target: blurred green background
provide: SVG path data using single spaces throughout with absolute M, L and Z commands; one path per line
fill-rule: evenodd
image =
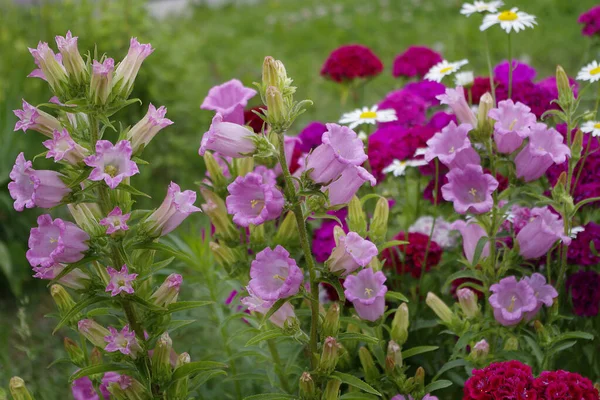
M 44 283 L 34 281 L 25 254 L 28 232 L 38 214 L 38 209 L 16 214 L 6 188 L 9 173 L 17 154 L 23 150 L 28 160 L 43 151 L 41 136 L 34 132 L 12 132 L 16 119 L 11 110 L 20 108 L 22 98 L 35 105 L 47 101 L 50 95 L 45 81 L 25 77 L 36 67 L 26 47 L 35 47 L 39 40 L 54 44 L 54 36 L 70 30 L 79 38 L 79 49 L 83 52 L 97 50 L 119 60 L 126 54 L 130 37 L 135 36 L 143 43 L 150 42 L 156 50 L 144 63 L 132 96 L 141 98 L 143 105 L 130 107 L 115 117 L 132 124 L 144 115 L 149 102 L 168 107 L 168 116 L 175 124 L 161 132 L 144 155 L 152 164 L 144 167 L 135 185 L 152 196 L 155 205 L 163 198 L 169 180 L 176 181 L 186 188 L 194 188 L 204 174 L 203 163 L 197 153 L 201 136 L 207 129 L 213 113 L 198 108 L 210 87 L 236 77 L 249 86 L 260 78 L 263 56 L 270 55 L 282 60 L 298 88 L 299 97 L 312 99 L 316 104 L 294 125 L 297 132 L 310 120 L 336 121 L 341 113 L 339 87 L 319 77 L 321 65 L 331 50 L 343 44 L 358 43 L 369 46 L 384 61 L 385 71 L 369 85 L 365 95 L 365 105 L 376 103 L 389 91 L 402 85 L 390 75 L 393 58 L 412 44 L 429 46 L 441 52 L 447 60 L 470 59 L 469 68 L 481 76 L 486 70 L 483 36 L 478 29 L 480 16 L 463 17 L 459 13 L 462 0 L 286 0 L 197 2 L 178 12 L 180 1 L 113 0 L 25 1 L 0 0 L 0 321 L 0 387 L 6 385 L 10 376 L 22 375 L 42 399 L 64 399 L 69 391 L 63 367 L 45 368 L 62 354 L 62 337 L 51 335 L 53 321 L 42 316 L 53 311 Z M 514 56 L 538 68 L 538 79 L 552 74 L 558 63 L 573 77 L 589 55 L 591 40 L 581 36 L 577 16 L 595 5 L 596 0 L 512 0 L 506 6 L 516 6 L 538 17 L 539 27 L 519 33 L 514 42 Z M 203 356 L 211 351 L 202 348 L 203 338 L 212 334 L 212 330 L 206 327 L 182 333 L 192 356 Z M 506 34 L 499 29 L 490 30 L 493 63 L 506 58 Z M 205 222 L 201 216 L 187 225 L 187 239 L 193 242 Z M 206 285 L 193 283 L 189 293 L 206 294 Z M 226 286 L 210 294 L 221 301 L 228 293 Z M 41 168 L 45 161 L 39 160 L 35 163 Z M 255 97 L 250 105 L 260 105 Z M 192 280 L 202 281 L 197 275 Z

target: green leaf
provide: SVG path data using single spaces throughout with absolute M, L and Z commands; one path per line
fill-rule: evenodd
M 552 356 L 553 355 L 569 348 L 575 345 L 577 343 L 576 339 L 571 341 L 564 341 L 561 343 L 552 347 L 549 352 Z
M 355 376 L 337 371 L 336 371 L 331 374 L 331 377 L 336 378 L 342 382 L 362 390 L 368 393 L 373 394 L 378 396 L 382 396 L 380 393 L 368 384 Z
M 338 340 L 343 342 L 344 341 L 361 341 L 375 344 L 379 343 L 379 339 L 375 337 L 360 333 L 355 333 L 345 332 L 347 333 L 343 333 L 339 334 Z
M 392 241 L 388 241 L 380 245 L 378 249 L 380 253 L 387 249 L 391 247 L 399 246 L 400 245 L 404 245 L 409 243 L 408 241 L 396 240 L 390 240 Z
M 110 372 L 123 372 L 136 371 L 136 369 L 130 365 L 124 364 L 111 363 L 109 364 L 103 364 L 86 367 L 79 370 L 73 374 L 69 377 L 69 381 L 72 382 L 77 379 L 87 376 L 101 373 Z
M 249 396 L 244 398 L 244 400 L 283 400 L 287 399 L 296 400 L 297 398 L 298 397 L 292 395 L 281 393 L 263 393 L 265 394 L 260 394 Z
M 167 313 L 172 313 L 190 309 L 192 309 L 215 303 L 212 301 L 183 301 L 181 302 L 173 303 L 168 306 L 168 310 Z
M 433 381 L 435 381 L 444 373 L 450 370 L 461 366 L 465 366 L 469 364 L 466 360 L 462 359 L 458 359 L 456 360 L 450 361 L 443 365 L 438 371 L 436 375 L 433 379 Z
M 81 172 L 79 176 L 76 177 L 73 181 L 68 184 L 68 187 L 72 189 L 73 188 L 78 186 L 86 179 L 87 179 L 90 174 L 92 170 L 93 169 L 88 168 Z
M 209 370 L 220 369 L 224 369 L 228 368 L 228 365 L 219 362 L 211 361 L 197 361 L 185 364 L 177 368 L 174 372 L 172 376 L 172 382 L 183 378 L 192 374 L 196 372 Z
M 439 390 L 447 387 L 452 386 L 452 382 L 448 380 L 440 380 L 433 382 L 428 385 L 424 388 L 425 393 L 431 393 L 437 390 Z
M 356 392 L 353 392 L 342 395 L 339 399 L 342 400 L 378 400 L 379 398 L 373 395 L 364 393 Z
M 281 299 L 277 300 L 264 316 L 261 322 L 261 326 L 263 326 L 275 312 L 276 312 L 290 299 L 284 298 L 286 299 Z
M 402 358 L 405 359 L 420 354 L 437 350 L 440 347 L 436 346 L 417 346 L 419 347 L 415 347 L 402 351 Z
M 165 311 L 167 310 L 163 307 L 158 306 L 136 295 L 131 295 L 126 298 L 150 310 L 159 312 L 161 311 Z
M 446 280 L 443 286 L 443 289 L 446 288 L 451 285 L 451 284 L 454 280 L 462 278 L 466 278 L 479 279 L 479 275 L 474 271 L 469 269 L 465 270 L 461 270 L 454 273 L 449 276 Z
M 343 225 L 340 219 L 334 215 L 322 213 L 313 213 L 315 214 L 311 214 L 310 217 L 316 219 L 330 219 L 335 221 L 341 226 Z
M 387 291 L 389 292 L 386 292 L 385 297 L 390 300 L 397 300 L 408 303 L 409 301 L 407 297 L 402 294 L 398 292 L 391 291 Z
M 195 388 L 196 387 L 201 386 L 211 379 L 217 376 L 222 375 L 227 376 L 227 372 L 223 370 L 219 369 L 214 370 L 205 371 L 198 373 L 191 387 Z
M 478 240 L 474 253 L 472 263 L 471 263 L 473 267 L 477 266 L 478 264 L 484 248 L 489 239 L 487 236 L 483 236 Z
M 576 339 L 593 340 L 595 336 L 591 334 L 586 332 L 578 331 L 574 331 L 572 332 L 568 332 L 560 335 L 553 341 L 556 343 L 565 340 L 572 339 Z
M 147 276 L 151 276 L 160 270 L 168 266 L 172 263 L 175 258 L 176 257 L 171 257 L 167 259 L 156 263 L 155 263 L 151 265 L 149 271 L 147 272 Z
M 379 194 L 373 193 L 363 196 L 360 200 L 361 206 L 365 206 L 364 205 L 367 201 L 371 199 L 376 198 L 378 199 L 382 197 Z
M 139 249 L 154 250 L 163 252 L 175 257 L 179 259 L 187 264 L 193 265 L 194 261 L 186 254 L 182 252 L 172 248 L 165 244 L 157 242 L 144 242 L 136 244 L 132 247 L 135 249 Z
M 261 342 L 262 341 L 271 339 L 283 336 L 287 336 L 283 331 L 278 328 L 274 328 L 276 329 L 273 329 L 261 332 L 249 340 L 248 341 L 245 345 L 245 347 L 247 347 Z
M 122 190 L 132 194 L 132 195 L 141 196 L 149 198 L 152 198 L 149 195 L 142 192 L 128 184 L 120 183 L 117 188 L 118 190 Z
M 320 277 L 318 280 L 321 282 L 323 282 L 327 283 L 333 287 L 336 291 L 338 296 L 338 301 L 342 304 L 344 304 L 346 300 L 345 297 L 344 290 L 339 280 L 339 278 Z
M 110 297 L 102 296 L 94 296 L 92 297 L 88 297 L 83 299 L 79 302 L 65 315 L 63 317 L 59 322 L 53 331 L 53 335 L 65 324 L 71 320 L 81 311 L 90 305 L 95 304 L 106 301 L 110 301 L 111 299 Z
M 178 329 L 191 324 L 197 321 L 198 320 L 171 320 L 168 326 L 168 332 L 172 332 Z
M 55 360 L 46 367 L 48 369 L 49 369 L 54 366 L 61 363 L 72 363 L 71 359 L 67 358 L 60 358 Z
M 99 257 L 95 256 L 88 256 L 79 261 L 75 263 L 69 264 L 58 274 L 49 282 L 47 286 L 49 287 L 58 282 L 58 281 L 69 273 L 76 269 L 99 259 Z
M 544 357 L 542 351 L 537 343 L 531 336 L 527 335 L 523 335 L 524 338 L 527 343 L 531 349 L 534 356 L 535 356 L 539 366 L 541 366 Z

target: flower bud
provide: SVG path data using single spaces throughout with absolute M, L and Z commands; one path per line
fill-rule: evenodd
M 76 304 L 68 292 L 60 285 L 55 284 L 51 286 L 50 291 L 52 297 L 56 304 L 60 314 L 63 318 Z
M 397 344 L 402 345 L 405 343 L 408 337 L 409 319 L 409 312 L 408 307 L 406 303 L 402 303 L 398 308 L 394 316 L 391 327 L 391 337 Z
M 369 233 L 368 235 L 371 241 L 375 243 L 380 243 L 385 241 L 387 232 L 388 225 L 389 211 L 389 205 L 388 200 L 382 197 L 378 201 L 375 208 L 373 216 L 370 223 Z
M 48 45 L 49 44 L 40 42 L 35 50 L 31 48 L 29 50 L 45 79 L 48 83 L 55 94 L 60 97 L 66 92 L 68 84 L 68 76 L 65 68 L 57 56 Z M 40 74 L 36 74 L 32 76 L 40 76 Z
M 97 347 L 94 347 L 90 353 L 90 365 L 101 365 L 103 362 L 102 358 L 103 358 L 101 350 Z
M 178 296 L 182 282 L 182 276 L 178 274 L 170 274 L 165 280 L 159 288 L 152 294 L 151 299 L 154 304 L 158 306 L 165 307 L 177 301 Z
M 172 383 L 168 392 L 170 396 L 166 398 L 181 399 L 186 399 L 188 394 L 189 375 Z M 187 352 L 179 354 L 175 368 L 175 372 L 179 368 L 191 362 L 191 358 Z
M 111 395 L 111 399 L 118 400 L 150 400 L 154 398 L 147 390 L 145 386 L 135 379 L 128 376 L 121 376 L 118 382 L 111 382 L 108 386 L 108 390 Z
M 152 357 L 152 377 L 157 380 L 161 385 L 169 382 L 172 374 L 172 370 L 170 362 L 170 358 L 172 346 L 172 341 L 168 333 L 165 331 L 157 341 Z
M 299 241 L 299 234 L 298 227 L 294 213 L 290 211 L 283 220 L 280 225 L 273 239 L 275 244 L 280 245 L 287 248 L 287 244 L 297 244 Z
M 357 196 L 353 196 L 348 205 L 348 214 L 347 221 L 349 230 L 355 232 L 362 237 L 366 237 L 367 233 L 367 218 L 360 201 Z
M 9 389 L 12 396 L 14 400 L 33 400 L 32 396 L 27 389 L 23 380 L 19 377 L 11 377 L 9 384 Z
M 332 379 L 328 381 L 328 382 L 322 397 L 322 400 L 338 400 L 339 398 L 340 387 L 342 382 L 336 379 Z
M 21 130 L 25 132 L 28 130 L 33 130 L 43 134 L 53 140 L 54 134 L 53 136 L 54 131 L 60 131 L 63 129 L 59 120 L 53 116 L 30 104 L 24 100 L 22 100 L 22 109 L 13 110 L 13 113 L 20 119 L 15 125 L 14 131 Z
M 234 243 L 239 242 L 239 232 L 233 224 L 227 210 L 226 205 L 224 200 L 213 192 L 205 188 L 201 188 L 200 191 L 206 202 L 201 205 L 202 211 L 208 215 L 215 229 L 216 236 L 217 235 L 228 242 L 232 242 Z
M 490 110 L 494 107 L 494 103 L 493 98 L 489 92 L 487 92 L 481 97 L 480 101 L 477 116 L 477 128 L 481 131 L 485 133 L 485 137 L 490 137 L 492 133 L 492 129 L 494 124 L 492 120 L 488 116 Z
M 105 328 L 91 319 L 83 319 L 78 322 L 78 331 L 95 346 L 103 349 L 106 345 L 105 337 L 110 335 L 110 332 Z
M 265 93 L 267 109 L 267 123 L 276 131 L 280 131 L 288 126 L 288 119 L 286 106 L 284 103 L 282 95 L 279 89 L 274 86 L 268 86 Z
M 65 36 L 66 37 L 58 36 L 55 37 L 58 48 L 62 56 L 62 62 L 70 78 L 74 80 L 75 83 L 80 84 L 84 81 L 87 74 L 86 64 L 78 50 L 77 41 L 78 37 L 73 37 L 69 30 Z
M 233 250 L 225 245 L 221 245 L 215 242 L 210 242 L 209 247 L 214 257 L 216 262 L 228 272 L 232 271 L 233 267 L 237 260 L 237 258 Z
M 481 361 L 485 360 L 489 353 L 489 346 L 488 342 L 484 339 L 475 344 L 472 349 L 471 352 L 471 357 L 476 361 Z
M 322 326 L 321 332 L 322 338 L 331 337 L 336 337 L 338 334 L 340 326 L 340 308 L 337 302 L 334 302 L 329 308 L 327 312 Z
M 416 386 L 419 391 L 422 391 L 424 387 L 424 382 L 425 372 L 423 368 L 424 367 L 418 367 L 414 377 L 414 382 Z
M 459 302 L 460 307 L 464 313 L 467 319 L 472 319 L 477 318 L 480 314 L 479 308 L 476 294 L 470 289 L 466 288 L 462 288 L 457 291 L 457 295 Z
M 583 133 L 581 129 L 577 129 L 571 148 L 571 157 L 575 162 L 581 159 L 581 155 L 583 148 Z
M 262 76 L 262 82 L 264 86 L 268 88 L 268 87 L 273 86 L 278 87 L 279 85 L 278 73 L 277 62 L 272 56 L 266 56 L 263 63 Z
M 505 342 L 503 350 L 508 351 L 517 351 L 519 348 L 519 342 L 517 338 L 513 336 L 509 338 Z
M 114 79 L 114 85 L 115 93 L 126 99 L 131 92 L 136 78 L 143 61 L 154 51 L 150 44 L 140 44 L 137 40 L 137 38 L 131 38 L 128 53 L 125 58 L 121 61 L 116 69 Z
M 299 380 L 299 390 L 300 398 L 304 400 L 311 400 L 315 398 L 316 394 L 316 389 L 315 384 L 309 372 L 303 372 Z
M 265 228 L 264 224 L 254 225 L 250 224 L 249 228 L 250 234 L 250 244 L 253 248 L 257 248 L 259 252 L 266 247 L 265 234 Z
M 98 217 L 100 213 L 98 206 L 94 203 L 80 203 L 76 204 L 68 204 L 67 206 L 71 214 L 78 226 L 92 236 L 100 236 L 104 233 L 104 229 L 98 224 Z
M 339 357 L 339 351 L 341 347 L 337 342 L 334 337 L 327 337 L 324 342 L 321 357 L 318 368 L 320 372 L 327 375 L 334 371 Z
M 224 175 L 221 166 L 217 162 L 211 152 L 206 151 L 203 156 L 207 171 L 213 186 L 217 189 L 224 188 L 227 186 L 227 181 Z
M 379 378 L 380 372 L 375 365 L 372 355 L 366 347 L 361 347 L 359 350 L 359 357 L 363 370 L 365 374 L 365 380 L 370 383 L 376 382 Z
M 388 344 L 386 357 L 385 362 L 386 372 L 389 375 L 393 373 L 396 368 L 402 368 L 403 362 L 401 350 L 401 346 L 391 339 Z
M 236 176 L 232 176 L 233 179 L 237 176 L 245 176 L 249 173 L 254 171 L 255 162 L 253 157 L 247 157 L 243 158 L 236 158 L 232 161 L 235 167 L 234 170 Z
M 559 95 L 559 100 L 562 110 L 567 110 L 574 101 L 574 96 L 573 91 L 570 84 L 569 79 L 563 68 L 559 64 L 556 69 L 556 80 L 557 88 Z
M 77 343 L 70 339 L 67 336 L 64 340 L 64 347 L 70 359 L 74 364 L 78 366 L 82 366 L 85 358 L 82 350 Z
M 451 324 L 455 317 L 453 313 L 449 307 L 437 296 L 433 292 L 428 292 L 426 299 L 426 303 L 434 312 L 440 319 L 443 323 L 447 324 Z
M 114 60 L 111 58 L 107 58 L 101 63 L 96 60 L 93 61 L 92 70 L 92 74 L 90 82 L 90 98 L 95 105 L 102 105 L 106 104 L 111 94 L 114 68 Z
M 533 325 L 538 337 L 538 340 L 540 344 L 546 344 L 550 342 L 550 336 L 548 332 L 542 323 L 538 320 L 536 320 Z

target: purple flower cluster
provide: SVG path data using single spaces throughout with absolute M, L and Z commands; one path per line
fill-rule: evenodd
M 582 32 L 583 35 L 588 36 L 592 36 L 596 35 L 600 33 L 600 5 L 597 5 L 580 15 L 577 22 L 584 25 Z

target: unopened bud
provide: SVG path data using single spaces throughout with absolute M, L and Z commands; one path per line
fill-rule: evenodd
M 361 347 L 359 350 L 359 357 L 363 370 L 365 374 L 365 380 L 370 383 L 376 382 L 380 376 L 380 372 L 375 365 L 373 358 L 369 350 L 365 347 Z
M 398 308 L 394 316 L 391 327 L 391 336 L 394 341 L 400 345 L 404 344 L 408 338 L 409 318 L 409 312 L 408 307 L 406 303 L 402 303 Z
M 249 225 L 250 237 L 250 243 L 253 248 L 255 247 L 259 249 L 259 251 L 266 247 L 265 234 L 265 228 L 264 224 L 256 225 Z
M 372 242 L 377 243 L 385 242 L 388 227 L 389 209 L 389 205 L 388 200 L 382 197 L 378 201 L 375 208 L 373 217 L 372 217 L 369 229 L 369 237 Z
M 360 326 L 356 324 L 350 323 L 348 323 L 347 328 L 347 333 L 360 333 Z M 354 340 L 347 340 L 344 345 L 349 351 L 354 352 L 355 349 L 358 344 L 358 342 Z M 357 316 L 353 317 L 358 319 L 358 317 Z
M 380 271 L 382 271 L 383 267 L 382 261 L 377 258 L 378 257 L 373 257 L 369 263 L 366 268 L 370 268 L 371 269 L 375 272 Z
M 273 86 L 278 87 L 279 82 L 278 75 L 278 71 L 277 62 L 272 56 L 266 56 L 263 63 L 262 76 L 262 82 L 265 87 Z
M 113 382 L 108 385 L 108 391 L 112 394 L 111 399 L 120 400 L 150 400 L 154 398 L 147 390 L 145 386 L 135 379 L 128 376 L 122 375 L 118 382 Z
M 428 292 L 426 299 L 426 303 L 434 312 L 440 319 L 440 320 L 446 324 L 451 324 L 454 320 L 454 315 L 450 308 L 437 296 L 433 292 Z
M 205 152 L 203 156 L 207 171 L 211 181 L 213 185 L 216 189 L 221 189 L 227 187 L 227 181 L 224 175 L 221 166 L 217 162 L 214 157 L 210 152 Z
M 299 382 L 299 386 L 300 398 L 304 400 L 311 400 L 315 398 L 316 392 L 316 387 L 314 381 L 311 376 L 309 372 L 303 372 L 300 378 Z
M 284 103 L 281 91 L 276 86 L 268 86 L 265 93 L 267 109 L 267 123 L 276 131 L 280 131 L 282 128 L 287 126 L 288 120 L 286 107 Z
M 470 289 L 466 288 L 462 288 L 457 291 L 457 295 L 459 302 L 460 307 L 467 318 L 468 319 L 472 319 L 477 318 L 480 314 L 479 308 L 476 294 Z
M 186 399 L 188 396 L 188 392 L 189 374 L 183 378 L 179 379 L 172 383 L 168 390 L 169 396 L 166 398 L 181 399 Z M 191 362 L 191 358 L 187 352 L 179 354 L 175 368 L 175 372 L 179 368 Z
M 50 291 L 52 297 L 56 304 L 60 314 L 63 317 L 69 313 L 69 312 L 76 304 L 68 292 L 60 285 L 55 284 L 51 286 Z
M 581 129 L 577 129 L 571 148 L 571 158 L 575 161 L 579 161 L 577 160 L 581 159 L 581 155 L 583 148 L 583 133 Z
M 331 337 L 336 337 L 338 334 L 340 326 L 340 308 L 337 302 L 334 302 L 329 308 L 327 312 L 322 326 L 321 332 L 322 338 Z
M 111 58 L 107 58 L 102 62 L 98 62 L 97 60 L 93 60 L 92 69 L 92 74 L 90 82 L 90 95 L 92 102 L 96 105 L 105 105 L 111 94 L 113 85 L 114 65 L 114 60 Z
M 77 204 L 68 204 L 67 206 L 73 218 L 79 227 L 86 231 L 89 234 L 98 236 L 104 233 L 104 229 L 98 224 L 98 216 L 100 211 L 97 205 L 92 203 L 79 203 Z
M 423 390 L 424 386 L 425 371 L 424 371 L 423 367 L 418 367 L 418 368 L 415 374 L 414 379 L 415 385 L 417 386 L 418 390 Z
M 204 213 L 209 216 L 212 224 L 215 228 L 215 234 L 226 241 L 236 243 L 239 239 L 239 233 L 233 224 L 227 211 L 226 205 L 224 200 L 216 194 L 208 189 L 202 188 L 201 193 L 206 202 L 200 206 Z
M 209 248 L 213 255 L 216 262 L 228 272 L 232 272 L 232 267 L 236 264 L 237 258 L 234 251 L 230 248 L 224 245 L 221 245 L 215 242 L 209 242 Z
M 19 377 L 14 377 L 10 379 L 9 385 L 9 389 L 12 396 L 14 400 L 33 400 L 33 398 L 27 389 L 24 380 Z
M 385 363 L 386 361 L 386 372 L 391 375 L 396 368 L 401 368 L 403 364 L 403 360 L 401 350 L 401 346 L 391 339 L 388 344 L 386 358 Z
M 505 342 L 503 349 L 506 351 L 517 351 L 519 348 L 519 342 L 517 338 L 513 336 L 513 337 L 508 338 Z
M 102 358 L 103 358 L 101 350 L 97 347 L 94 347 L 90 353 L 90 365 L 101 365 L 103 362 Z
M 152 377 L 157 380 L 160 384 L 164 384 L 170 381 L 172 373 L 172 370 L 170 362 L 170 358 L 172 346 L 172 340 L 166 331 L 157 341 L 152 357 Z
M 322 400 L 337 400 L 339 399 L 340 387 L 342 382 L 336 379 L 332 379 L 328 381 L 328 382 L 322 397 Z
M 81 84 L 87 75 L 86 65 L 78 49 L 78 44 L 77 46 L 78 38 L 73 36 L 69 30 L 64 37 L 60 36 L 55 36 L 56 43 L 62 57 L 62 63 L 70 78 L 77 84 Z
M 489 353 L 489 346 L 488 342 L 484 339 L 475 344 L 471 350 L 471 354 L 472 358 L 476 361 L 481 361 L 485 360 Z
M 324 374 L 328 374 L 334 371 L 339 357 L 339 351 L 341 346 L 339 345 L 334 337 L 327 337 L 324 342 L 323 345 L 322 353 L 318 368 L 320 372 Z
M 294 213 L 290 211 L 285 217 L 281 223 L 273 239 L 275 244 L 281 245 L 287 248 L 286 244 L 290 244 L 291 243 L 295 244 L 299 242 L 299 234 L 298 227 Z
M 489 111 L 494 107 L 494 103 L 492 95 L 487 91 L 480 99 L 477 116 L 477 127 L 480 131 L 485 133 L 486 137 L 488 137 L 491 135 L 493 126 L 492 120 L 488 117 Z
M 102 349 L 106 346 L 106 342 L 103 338 L 110 335 L 109 331 L 101 325 L 91 319 L 83 319 L 78 322 L 78 331 L 95 346 L 96 346 Z
M 177 301 L 178 296 L 183 279 L 181 275 L 177 274 L 170 274 L 165 280 L 159 288 L 152 294 L 151 299 L 154 304 L 163 307 L 165 307 Z
M 244 176 L 254 170 L 255 163 L 253 157 L 245 157 L 233 159 L 233 163 L 235 166 L 234 170 L 237 176 Z
M 64 340 L 64 347 L 70 359 L 74 364 L 78 366 L 82 366 L 85 357 L 83 352 L 76 342 L 71 339 L 67 337 Z
M 559 100 L 562 110 L 567 110 L 574 101 L 574 95 L 567 75 L 563 68 L 559 64 L 556 69 L 556 80 L 557 88 L 559 96 Z
M 362 237 L 366 237 L 367 231 L 367 218 L 360 201 L 357 196 L 353 196 L 348 205 L 348 214 L 347 221 L 348 227 L 350 231 L 355 232 Z
M 535 320 L 533 325 L 538 337 L 538 339 L 541 344 L 545 344 L 549 342 L 550 338 L 549 334 L 543 324 L 539 320 Z

